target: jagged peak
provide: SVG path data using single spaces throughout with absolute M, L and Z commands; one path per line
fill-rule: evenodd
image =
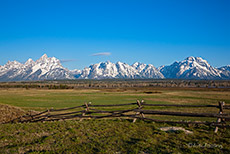
M 191 64 L 195 66 L 199 65 L 206 66 L 210 67 L 211 66 L 207 61 L 200 57 L 195 57 L 192 56 L 188 57 L 182 61 L 180 62 L 174 62 L 175 65 L 181 64 L 185 64 L 188 65 L 189 64 L 190 65 Z
M 152 64 L 149 64 L 146 66 L 151 67 L 156 67 Z
M 136 62 L 131 65 L 129 64 L 118 61 L 115 63 L 110 62 L 112 61 L 107 61 L 94 64 L 91 65 L 82 70 L 70 70 L 64 69 L 64 67 L 60 64 L 60 60 L 54 57 L 49 57 L 45 53 L 40 59 L 35 62 L 30 58 L 26 62 L 22 64 L 16 61 L 10 61 L 4 66 L 0 66 L 1 70 L 9 70 L 9 71 L 18 69 L 19 74 L 25 70 L 32 70 L 28 77 L 40 69 L 41 71 L 40 75 L 35 78 L 35 79 L 46 76 L 52 79 L 52 77 L 56 78 L 58 76 L 48 76 L 54 73 L 59 76 L 61 74 L 57 74 L 61 71 L 66 71 L 62 78 L 70 78 L 72 75 L 76 78 L 86 78 L 84 79 L 95 78 L 99 79 L 102 78 L 137 78 L 135 77 L 142 78 L 164 78 L 163 73 L 166 78 L 199 78 L 204 79 L 208 78 L 212 79 L 221 78 L 220 73 L 223 73 L 225 71 L 229 71 L 230 65 L 224 66 L 223 65 L 223 69 L 218 70 L 207 63 L 208 62 L 200 57 L 194 57 L 192 56 L 188 57 L 182 61 L 175 61 L 172 65 L 168 66 L 163 65 L 157 68 L 156 68 L 151 64 L 145 64 L 140 62 Z M 15 75 L 16 73 L 12 74 Z
M 111 64 L 112 62 L 108 60 L 107 61 L 101 62 L 94 64 L 91 65 L 100 65 Z
M 194 61 L 195 59 L 195 57 L 191 56 L 188 57 L 184 60 Z
M 176 61 L 171 64 L 173 65 L 178 64 L 184 61 L 179 62 L 180 61 Z M 168 65 L 163 65 L 166 66 Z M 183 60 L 185 61 L 187 60 Z
M 15 64 L 13 65 L 17 64 L 15 65 L 20 65 L 21 63 L 15 60 L 13 61 L 9 61 L 5 64 L 8 65 L 10 65 Z
M 123 62 L 119 61 L 117 62 L 115 63 L 117 64 L 125 64 Z
M 99 63 L 101 64 L 108 65 L 114 64 L 110 61 L 108 60 L 104 62 Z
M 163 69 L 164 69 L 165 65 L 162 65 L 157 68 L 156 69 L 160 71 Z
M 43 54 L 41 58 L 39 59 L 47 59 L 48 58 L 47 54 Z
M 136 62 L 134 63 L 130 66 L 136 67 L 142 65 L 143 65 L 145 64 L 140 62 Z
M 44 54 L 43 56 L 39 58 L 36 62 L 38 63 L 43 62 L 48 62 L 57 63 L 61 65 L 61 64 L 60 60 L 55 57 L 48 57 L 47 54 Z
M 197 57 L 189 56 L 191 57 L 187 57 L 184 61 L 201 61 L 208 62 L 205 60 L 201 57 Z M 176 60 L 176 62 L 177 62 L 177 61 Z
M 30 57 L 25 63 L 26 65 L 34 62 Z
M 39 62 L 47 60 L 48 58 L 47 54 L 43 54 L 36 62 Z
M 227 66 L 222 66 L 216 69 L 226 69 L 230 68 L 230 65 L 225 65 Z
M 143 64 L 141 62 L 135 62 L 131 65 L 136 65 Z

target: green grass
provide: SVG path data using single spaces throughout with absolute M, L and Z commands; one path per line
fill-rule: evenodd
M 35 110 L 44 110 L 47 108 L 58 108 L 71 107 L 81 105 L 85 102 L 91 102 L 94 104 L 114 104 L 134 102 L 138 99 L 143 99 L 149 103 L 186 104 L 213 104 L 217 105 L 218 101 L 222 100 L 226 102 L 226 104 L 230 104 L 230 91 L 204 91 L 174 90 L 176 91 L 168 90 L 163 90 L 161 89 L 160 93 L 156 93 L 148 94 L 144 93 L 145 89 L 135 90 L 129 90 L 122 92 L 111 91 L 101 90 L 93 90 L 89 89 L 85 90 L 44 90 L 28 89 L 30 90 L 22 89 L 9 89 L 7 90 L 0 90 L 0 104 L 7 104 L 20 107 L 26 110 L 34 109 Z
M 3 153 L 76 153 L 84 153 L 88 154 L 93 153 L 169 153 L 230 153 L 230 131 L 228 130 L 221 129 L 217 135 L 212 132 L 214 128 L 201 125 L 199 126 L 189 126 L 183 125 L 183 127 L 194 132 L 194 134 L 188 135 L 181 131 L 168 133 L 159 130 L 158 128 L 164 126 L 169 126 L 166 124 L 157 124 L 140 121 L 133 123 L 127 120 L 83 120 L 82 122 L 76 121 L 65 121 L 41 123 L 10 124 L 0 125 L 1 134 L 0 135 L 0 152 Z M 199 145 L 207 146 L 205 147 L 200 147 Z
M 172 90 L 158 90 L 159 93 L 145 94 L 145 89 L 133 90 L 127 90 L 123 92 L 116 91 L 100 90 L 94 90 L 90 89 L 84 90 L 44 90 L 28 89 L 30 90 L 22 89 L 9 89 L 7 90 L 0 90 L 0 104 L 6 104 L 20 107 L 25 110 L 39 110 L 37 111 L 45 110 L 48 108 L 60 108 L 71 107 L 75 106 L 82 105 L 86 102 L 92 102 L 92 104 L 113 104 L 128 103 L 135 102 L 138 98 L 139 100 L 144 99 L 147 103 L 162 104 L 195 104 L 197 105 L 204 104 L 202 105 L 209 104 L 217 105 L 219 100 L 227 102 L 225 104 L 230 104 L 230 91 L 206 91 Z M 196 109 L 199 112 L 203 112 L 203 110 L 213 112 L 218 112 L 218 110 L 214 108 L 181 108 L 177 108 L 178 111 L 190 111 L 195 112 Z M 175 108 L 165 107 L 153 107 L 156 109 L 160 109 L 175 110 Z M 146 107 L 147 110 L 150 107 Z M 156 91 L 155 89 L 151 91 Z
M 60 108 L 71 107 L 75 106 L 82 105 L 86 102 L 92 102 L 92 104 L 111 104 L 130 103 L 135 102 L 138 98 L 139 100 L 144 99 L 147 103 L 160 104 L 194 104 L 198 105 L 203 104 L 203 105 L 208 104 L 217 105 L 219 100 L 227 102 L 225 104 L 230 104 L 230 91 L 213 91 L 185 90 L 151 89 L 140 88 L 132 90 L 118 89 L 103 89 L 97 90 L 93 89 L 63 90 L 48 90 L 26 89 L 5 89 L 0 90 L 0 104 L 6 104 L 19 107 L 25 110 L 33 110 L 42 111 L 48 108 Z M 145 109 L 151 109 L 172 111 L 191 112 L 204 113 L 202 112 L 213 113 L 218 113 L 218 108 L 201 108 L 161 107 L 147 107 L 146 105 Z M 212 121 L 216 119 L 210 118 L 193 118 L 185 117 L 163 116 L 153 116 L 161 119 L 190 120 L 207 120 Z M 125 107 L 102 108 L 100 109 L 109 110 L 116 110 L 131 109 L 137 106 L 123 106 Z M 144 93 L 147 91 L 151 91 L 154 93 L 148 94 Z M 230 113 L 230 110 L 226 111 L 224 112 Z
M 146 122 L 140 121 L 133 123 L 129 120 L 119 120 L 115 119 L 99 120 L 92 120 L 74 121 L 63 121 L 40 123 L 6 124 L 0 125 L 0 153 L 92 153 L 111 153 L 115 154 L 124 153 L 212 153 L 230 153 L 230 129 L 219 129 L 219 133 L 215 134 L 212 127 L 201 125 L 196 126 L 178 125 L 194 132 L 192 135 L 187 135 L 180 131 L 172 133 L 161 132 L 158 128 L 164 126 L 171 126 L 173 125 Z M 82 105 L 86 102 L 92 102 L 92 104 L 111 104 L 130 103 L 143 99 L 148 103 L 179 104 L 210 104 L 217 105 L 218 101 L 225 101 L 227 105 L 230 105 L 230 91 L 207 91 L 176 89 L 178 90 L 162 89 L 139 88 L 134 90 L 116 89 L 104 89 L 94 90 L 96 89 L 60 90 L 14 89 L 0 89 L 0 104 L 6 104 L 19 107 L 25 110 L 34 110 L 41 111 L 50 108 L 62 108 Z M 196 108 L 146 107 L 145 109 L 165 110 L 187 112 L 197 112 L 218 113 L 218 109 L 212 108 Z M 159 116 L 155 115 L 151 117 L 158 119 L 177 120 L 205 120 L 216 121 L 216 119 L 210 118 L 193 118 L 187 117 Z M 133 108 L 137 106 L 128 106 L 124 107 L 108 108 L 108 110 Z M 153 91 L 153 93 L 146 94 L 145 91 Z M 229 110 L 224 110 L 225 113 L 230 113 Z

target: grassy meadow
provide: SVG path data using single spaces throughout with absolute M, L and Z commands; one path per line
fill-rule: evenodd
M 222 129 L 215 135 L 212 127 L 201 125 L 197 126 L 175 125 L 193 131 L 193 134 L 188 135 L 181 131 L 167 133 L 159 130 L 159 127 L 172 126 L 172 125 L 153 123 L 138 121 L 134 123 L 128 120 L 84 120 L 82 121 L 61 121 L 41 123 L 9 124 L 0 125 L 0 153 L 67 153 L 92 154 L 96 153 L 101 154 L 121 154 L 125 153 L 138 154 L 167 153 L 226 153 L 226 154 L 230 152 L 230 131 Z
M 94 104 L 110 104 L 129 103 L 134 102 L 138 99 L 143 100 L 148 103 L 152 103 L 177 104 L 208 104 L 217 105 L 219 101 L 224 101 L 228 104 L 230 104 L 230 91 L 215 90 L 211 90 L 187 89 L 183 89 L 145 88 L 139 88 L 133 89 L 128 89 L 68 89 L 62 90 L 30 89 L 0 89 L 0 104 L 6 104 L 19 107 L 25 110 L 36 110 L 38 111 L 53 107 L 54 108 L 58 108 L 71 107 L 81 105 L 85 102 L 91 102 Z
M 116 154 L 127 153 L 138 153 L 142 154 L 153 153 L 230 153 L 230 130 L 226 129 L 219 129 L 218 133 L 214 134 L 213 127 L 202 125 L 177 125 L 138 121 L 135 123 L 128 119 L 112 119 L 75 121 L 74 120 L 39 123 L 5 124 L 0 124 L 0 153 L 112 153 Z M 218 101 L 225 101 L 227 105 L 230 105 L 230 91 L 227 89 L 183 88 L 153 88 L 148 87 L 144 88 L 124 88 L 90 89 L 28 89 L 18 88 L 0 89 L 0 104 L 6 104 L 12 106 L 18 107 L 26 112 L 30 110 L 41 111 L 51 108 L 57 109 L 58 108 L 72 107 L 85 104 L 83 102 L 92 102 L 92 104 L 110 104 L 129 103 L 136 102 L 136 99 L 143 100 L 148 103 L 157 104 L 200 104 L 217 105 Z M 146 107 L 151 109 L 190 112 L 218 113 L 218 109 L 212 108 L 186 108 L 164 107 Z M 195 132 L 193 134 L 187 135 L 181 131 L 166 133 L 158 129 L 164 126 L 179 126 Z M 217 119 L 207 118 L 174 117 L 172 116 L 152 116 L 157 119 L 184 120 L 200 120 L 215 121 Z M 126 107 L 118 107 L 115 109 L 122 109 L 133 108 L 137 106 L 130 106 Z M 225 113 L 230 113 L 227 109 Z

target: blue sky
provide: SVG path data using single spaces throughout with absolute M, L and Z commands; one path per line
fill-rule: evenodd
M 9 60 L 16 60 L 24 63 L 28 58 L 37 59 L 45 53 L 50 57 L 54 56 L 66 62 L 62 64 L 69 69 L 81 69 L 91 64 L 109 60 L 113 62 L 122 61 L 131 64 L 137 61 L 145 63 L 150 63 L 157 67 L 164 64 L 170 64 L 177 60 L 179 61 L 189 56 L 200 56 L 208 61 L 212 65 L 216 67 L 230 64 L 230 0 L 19 0 L 0 0 L 0 65 L 4 65 Z M 108 53 L 105 55 L 91 56 L 98 53 Z

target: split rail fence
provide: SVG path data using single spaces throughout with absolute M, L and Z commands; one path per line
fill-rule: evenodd
M 170 123 L 187 124 L 204 124 L 212 126 L 215 126 L 215 132 L 217 132 L 219 127 L 230 127 L 229 123 L 230 119 L 230 113 L 224 113 L 224 110 L 230 109 L 230 105 L 227 105 L 223 102 L 218 102 L 218 105 L 186 105 L 164 104 L 150 104 L 143 101 L 136 100 L 138 101 L 135 103 L 118 104 L 98 105 L 94 105 L 90 103 L 85 103 L 79 106 L 60 109 L 48 109 L 44 111 L 37 114 L 28 114 L 15 119 L 10 122 L 13 123 L 21 122 L 19 123 L 30 122 L 37 122 L 52 121 L 72 119 L 79 119 L 80 121 L 84 119 L 91 119 L 114 118 L 114 117 L 121 118 L 126 118 L 133 119 L 134 123 L 137 119 L 156 122 Z M 143 107 L 160 107 L 158 106 L 165 107 L 179 107 L 192 108 L 190 107 L 197 108 L 218 108 L 220 112 L 216 113 L 198 113 L 166 111 L 154 110 L 144 110 Z M 184 121 L 166 120 L 154 119 L 148 115 L 163 115 L 172 116 L 195 117 L 204 117 L 217 118 L 216 123 L 215 121 L 209 122 L 211 121 Z M 130 106 L 133 105 L 137 105 L 136 108 L 129 109 L 125 110 L 117 110 L 114 108 L 119 107 Z M 76 110 L 78 109 L 84 109 L 82 110 Z

